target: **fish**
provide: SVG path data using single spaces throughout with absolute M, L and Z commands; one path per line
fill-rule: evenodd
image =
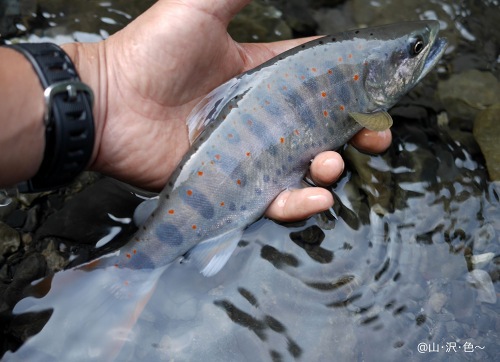
M 171 263 L 182 258 L 188 263 L 192 263 L 208 278 L 221 270 L 236 248 L 245 229 L 261 217 L 269 205 L 283 190 L 299 187 L 308 169 L 311 159 L 320 152 L 339 148 L 364 127 L 374 130 L 385 130 L 393 124 L 387 112 L 435 66 L 444 53 L 447 42 L 438 36 L 439 21 L 425 20 L 348 31 L 319 38 L 285 52 L 255 68 L 229 80 L 209 93 L 193 110 L 187 120 L 191 147 L 156 200 L 150 200 L 142 207 L 143 213 L 150 214 L 128 243 L 117 251 L 82 266 L 55 274 L 43 298 L 28 297 L 20 301 L 14 309 L 14 314 L 53 309 L 52 315 L 42 331 L 29 339 L 17 352 L 6 354 L 5 360 L 14 360 L 42 354 L 56 360 L 100 360 L 113 359 L 152 293 L 161 275 Z M 83 318 L 67 321 L 78 301 L 87 313 Z

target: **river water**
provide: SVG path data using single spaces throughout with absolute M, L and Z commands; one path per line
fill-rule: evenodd
M 481 110 L 459 108 L 468 94 L 444 99 L 452 77 L 477 69 L 499 81 L 500 39 L 498 28 L 500 13 L 497 1 L 419 1 L 361 1 L 339 1 L 319 1 L 263 2 L 246 11 L 230 26 L 235 37 L 244 40 L 274 40 L 286 37 L 339 31 L 347 28 L 423 18 L 438 18 L 451 44 L 440 66 L 392 110 L 394 143 L 383 155 L 365 155 L 348 146 L 341 150 L 347 166 L 342 178 L 330 188 L 336 199 L 334 210 L 296 224 L 279 224 L 263 218 L 249 228 L 227 266 L 213 278 L 204 278 L 190 263 L 174 263 L 162 276 L 156 290 L 118 352 L 117 360 L 233 361 L 418 360 L 496 360 L 500 354 L 498 284 L 500 273 L 500 183 L 494 179 L 484 151 L 474 140 L 472 121 Z M 20 198 L 12 209 L 0 208 L 1 221 L 22 235 L 18 247 L 5 252 L 0 260 L 3 304 L 0 313 L 4 338 L 2 353 L 18 349 L 26 338 L 42 328 L 48 314 L 12 314 L 12 309 L 21 296 L 18 289 L 48 271 L 25 271 L 27 265 L 48 262 L 48 269 L 60 268 L 70 260 L 83 262 L 92 254 L 95 243 L 107 236 L 119 245 L 134 230 L 123 219 L 130 216 L 140 199 L 112 180 L 90 175 L 68 190 L 54 194 Z M 19 16 L 11 18 L 8 41 L 27 38 L 31 41 L 97 41 L 122 28 L 152 2 L 126 1 L 32 1 L 20 1 Z M 73 291 L 84 286 L 72 285 L 61 294 L 66 300 L 50 301 L 61 324 L 50 323 L 40 334 L 45 334 L 50 348 L 38 345 L 8 355 L 8 359 L 53 360 L 55 351 L 77 351 L 73 360 L 91 360 L 98 352 L 78 344 L 111 332 L 91 327 L 84 320 L 97 312 L 86 307 L 86 300 L 69 301 Z M 58 339 L 59 330 L 69 330 L 72 336 Z M 11 6 L 9 12 L 3 10 L 4 20 L 17 9 Z M 100 298 L 98 287 L 87 298 Z M 486 100 L 488 89 L 478 88 L 485 92 L 478 97 Z

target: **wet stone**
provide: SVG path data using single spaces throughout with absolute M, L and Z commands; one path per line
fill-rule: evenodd
M 474 121 L 473 133 L 476 140 L 480 147 L 486 161 L 489 176 L 491 181 L 500 181 L 500 144 L 498 141 L 500 138 L 500 103 L 498 103 L 481 112 L 476 117 Z
M 438 96 L 441 100 L 452 124 L 458 120 L 466 120 L 458 124 L 463 128 L 472 129 L 472 121 L 478 113 L 494 103 L 498 102 L 498 94 L 500 94 L 500 83 L 492 73 L 475 70 L 470 70 L 462 73 L 453 75 L 447 80 L 443 81 L 438 84 Z
M 14 253 L 20 248 L 21 242 L 20 236 L 18 232 L 6 224 L 0 221 L 0 262 L 2 262 L 10 255 Z

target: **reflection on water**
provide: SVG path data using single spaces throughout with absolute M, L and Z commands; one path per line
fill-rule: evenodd
M 499 335 L 500 325 L 498 300 L 500 211 L 500 183 L 488 181 L 481 154 L 470 133 L 437 126 L 437 110 L 442 110 L 431 96 L 436 88 L 431 75 L 426 83 L 395 107 L 394 145 L 382 156 L 367 156 L 349 147 L 342 151 L 347 164 L 345 174 L 333 188 L 336 200 L 335 217 L 330 213 L 291 225 L 282 225 L 263 219 L 250 227 L 227 266 L 215 277 L 205 278 L 187 261 L 173 264 L 167 269 L 129 336 L 123 339 L 117 360 L 269 360 L 278 361 L 300 359 L 305 361 L 336 360 L 494 360 L 500 353 Z M 122 27 L 149 5 L 138 1 L 85 1 L 92 11 L 81 11 L 80 2 L 48 1 L 40 2 L 38 10 L 28 11 L 17 27 L 23 33 L 23 25 L 29 30 L 29 39 L 78 40 L 98 40 Z M 122 333 L 118 331 L 96 330 L 84 320 L 92 313 L 85 300 L 71 300 L 71 291 L 81 288 L 84 284 L 61 290 L 61 298 L 50 302 L 71 334 L 58 336 L 60 324 L 44 329 L 44 344 L 27 344 L 9 359 L 21 356 L 37 360 L 56 351 L 65 351 L 76 360 L 99 359 L 100 355 L 92 346 L 76 345 L 108 333 Z M 443 18 L 450 34 L 459 34 L 454 49 L 488 31 L 477 32 L 478 9 L 489 4 L 461 2 L 461 8 L 444 1 L 431 1 L 435 14 L 449 14 Z M 102 222 L 117 203 L 135 204 L 117 191 L 112 197 L 96 197 L 102 204 L 80 202 L 78 206 L 80 228 L 95 230 L 85 238 L 100 240 L 113 226 Z M 21 334 L 22 316 L 10 317 L 9 331 L 17 335 L 31 332 L 36 326 L 24 326 Z M 462 67 L 477 56 L 454 54 L 449 63 Z M 375 13 L 382 2 L 349 1 L 342 11 L 368 2 Z M 127 318 L 116 313 L 127 309 L 118 299 L 113 318 Z M 90 299 L 102 297 L 100 290 L 88 286 Z M 491 66 L 498 55 L 481 59 L 481 65 Z M 488 38 L 483 42 L 498 44 L 500 39 Z M 417 13 L 432 16 L 429 10 L 419 9 Z M 59 215 L 74 215 L 63 208 Z

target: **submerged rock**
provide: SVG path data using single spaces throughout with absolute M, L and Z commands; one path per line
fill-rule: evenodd
M 442 102 L 452 122 L 457 119 L 471 121 L 480 112 L 498 101 L 498 94 L 500 94 L 500 83 L 492 73 L 475 70 L 471 70 L 458 74 L 452 75 L 449 79 L 438 84 L 438 95 Z M 465 128 L 472 129 L 472 122 L 469 126 L 465 125 Z
M 500 144 L 498 141 L 500 137 L 500 104 L 499 102 L 478 114 L 474 121 L 473 135 L 478 143 L 485 158 L 489 176 L 492 181 L 500 181 Z

